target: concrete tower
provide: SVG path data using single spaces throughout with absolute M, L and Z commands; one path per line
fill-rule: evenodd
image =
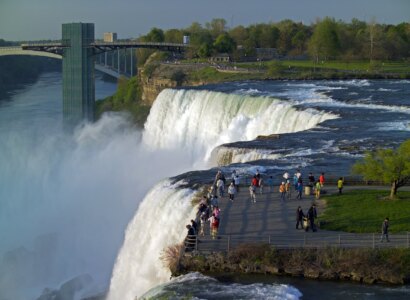
M 94 24 L 90 23 L 71 23 L 62 25 L 62 36 L 63 44 L 68 47 L 63 49 L 63 112 L 64 124 L 67 126 L 74 126 L 84 121 L 94 121 L 95 88 L 94 61 L 93 50 L 89 45 L 94 42 Z

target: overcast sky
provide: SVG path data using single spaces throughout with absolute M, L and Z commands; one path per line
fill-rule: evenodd
M 376 22 L 394 24 L 410 21 L 410 0 L 241 0 L 0 0 L 0 39 L 14 40 L 60 39 L 61 35 L 61 24 L 75 22 L 90 22 L 95 23 L 96 37 L 102 37 L 103 32 L 117 32 L 119 38 L 136 37 L 147 32 L 153 27 L 158 27 L 163 29 L 188 27 L 192 22 L 196 21 L 202 24 L 215 18 L 225 18 L 229 26 L 244 25 L 289 19 L 309 24 L 319 17 L 329 16 L 338 19 L 349 21 L 353 18 L 368 21 L 375 17 Z

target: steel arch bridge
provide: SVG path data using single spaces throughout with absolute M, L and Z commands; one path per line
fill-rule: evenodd
M 63 67 L 63 113 L 64 125 L 71 128 L 84 121 L 94 121 L 95 94 L 94 69 L 118 78 L 120 75 L 119 50 L 124 49 L 135 49 L 142 48 L 173 52 L 182 52 L 189 48 L 188 44 L 170 43 L 140 42 L 103 42 L 95 41 L 94 36 L 94 24 L 90 23 L 70 23 L 62 25 L 62 40 L 57 42 L 47 43 L 29 43 L 14 47 L 0 47 L 0 56 L 13 55 L 28 55 L 48 57 L 58 59 L 62 59 Z M 95 57 L 103 53 L 111 52 L 112 51 L 118 51 L 118 70 L 114 70 L 104 65 L 95 64 Z M 131 55 L 131 66 L 133 62 L 134 55 Z M 133 75 L 131 67 L 131 76 Z

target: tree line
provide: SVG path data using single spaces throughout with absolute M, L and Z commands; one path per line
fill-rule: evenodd
M 203 26 L 197 22 L 192 23 L 188 28 L 163 30 L 159 28 L 152 28 L 150 32 L 140 38 L 141 41 L 152 42 L 164 42 L 181 43 L 184 35 L 190 36 L 191 47 L 187 54 L 188 58 L 206 58 L 219 53 L 229 53 L 234 60 L 242 56 L 255 56 L 256 48 L 275 48 L 280 56 L 289 58 L 296 57 L 308 57 L 318 62 L 337 59 L 348 61 L 353 60 L 397 60 L 408 59 L 410 55 L 410 23 L 404 22 L 396 25 L 375 23 L 375 21 L 366 22 L 353 18 L 349 23 L 329 17 L 326 17 L 308 25 L 290 20 L 285 20 L 275 23 L 264 23 L 228 28 L 226 20 L 222 19 L 214 19 Z

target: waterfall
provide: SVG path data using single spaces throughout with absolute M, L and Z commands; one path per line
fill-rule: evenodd
M 288 102 L 266 97 L 252 97 L 248 95 L 227 94 L 213 91 L 179 90 L 168 89 L 161 92 L 151 109 L 143 134 L 143 147 L 152 151 L 173 151 L 173 156 L 169 156 L 165 160 L 179 161 L 183 164 L 187 163 L 198 166 L 197 161 L 206 162 L 213 148 L 220 144 L 243 140 L 250 140 L 259 135 L 292 132 L 309 129 L 326 120 L 336 118 L 337 116 L 312 109 L 303 111 L 295 108 Z M 179 188 L 166 181 L 156 185 L 145 197 L 127 228 L 124 243 L 119 253 L 112 275 L 108 299 L 112 300 L 121 299 L 129 300 L 141 295 L 150 288 L 169 279 L 170 273 L 163 265 L 159 258 L 162 250 L 168 246 L 182 242 L 186 232 L 185 226 L 194 215 L 196 209 L 190 204 L 194 191 Z
M 145 126 L 145 131 L 143 135 L 143 142 L 154 149 L 160 148 L 165 149 L 183 149 L 189 153 L 188 157 L 193 163 L 197 160 L 207 161 L 212 151 L 216 146 L 226 143 L 251 140 L 260 135 L 264 135 L 295 132 L 309 129 L 324 121 L 337 118 L 336 115 L 312 109 L 298 110 L 290 102 L 268 97 L 253 97 L 248 95 L 232 94 L 211 91 L 183 90 L 175 90 L 167 89 L 162 91 L 155 101 Z

